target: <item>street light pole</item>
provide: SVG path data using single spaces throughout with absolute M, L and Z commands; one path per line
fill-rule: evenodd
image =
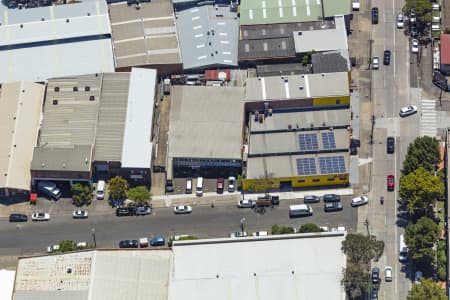
M 242 235 L 244 233 L 245 229 L 245 223 L 246 219 L 244 218 L 243 217 L 240 221 Z
M 92 228 L 91 230 L 94 244 L 94 248 L 97 248 L 96 242 L 95 229 L 96 228 Z

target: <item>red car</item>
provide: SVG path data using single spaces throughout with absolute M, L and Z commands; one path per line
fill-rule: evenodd
M 222 194 L 224 190 L 224 178 L 218 178 L 217 181 L 217 193 Z
M 395 187 L 395 179 L 394 175 L 388 175 L 387 178 L 387 190 L 390 191 L 394 191 Z

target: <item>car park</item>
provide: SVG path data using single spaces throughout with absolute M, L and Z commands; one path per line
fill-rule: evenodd
M 135 208 L 127 207 L 120 207 L 116 209 L 116 216 L 130 216 L 134 215 L 135 211 Z
M 216 190 L 218 194 L 222 194 L 224 191 L 224 178 L 218 178 L 217 181 L 217 186 Z
M 379 15 L 379 11 L 377 7 L 373 7 L 371 11 L 371 18 L 372 24 L 378 24 Z
M 372 59 L 372 69 L 376 70 L 379 69 L 379 58 L 378 56 L 374 56 Z
M 9 222 L 26 222 L 28 221 L 28 217 L 26 215 L 22 214 L 14 213 L 9 216 Z
M 136 210 L 135 214 L 138 215 L 146 215 L 151 214 L 152 210 L 150 206 L 138 206 L 137 208 L 136 206 Z
M 230 238 L 234 238 L 245 237 L 247 236 L 247 232 L 243 231 L 235 231 L 237 232 L 233 232 L 230 234 Z
M 373 284 L 378 284 L 380 281 L 380 269 L 377 267 L 375 267 L 373 268 L 372 269 L 371 275 L 372 281 Z
M 327 212 L 339 211 L 343 210 L 343 206 L 341 202 L 327 202 L 329 203 L 324 203 L 324 211 Z
M 155 237 L 150 240 L 150 245 L 153 246 L 165 246 L 165 238 L 163 237 Z
M 33 214 L 32 215 L 32 221 L 46 221 L 50 220 L 50 215 L 47 213 L 35 213 Z
M 88 212 L 83 210 L 78 210 L 74 211 L 72 215 L 74 219 L 79 219 L 88 218 Z
M 412 39 L 411 42 L 411 52 L 414 53 L 418 53 L 419 51 L 419 43 L 417 39 Z
M 266 231 L 259 231 L 258 232 L 254 232 L 253 231 L 252 236 L 268 236 L 268 232 Z
M 139 242 L 136 240 L 123 240 L 119 242 L 119 248 L 138 248 L 139 246 Z
M 178 205 L 180 206 L 175 206 L 174 209 L 174 213 L 177 214 L 188 214 L 192 212 L 192 208 L 191 206 L 183 205 Z
M 235 188 L 236 182 L 236 178 L 232 176 L 229 176 L 227 182 L 228 180 L 228 192 L 234 192 L 236 187 Z
M 368 198 L 367 196 L 358 196 L 360 197 L 356 197 L 351 200 L 351 206 L 354 207 L 355 207 L 367 204 L 369 199 Z
M 383 64 L 386 65 L 390 65 L 391 51 L 389 50 L 385 50 L 383 54 Z
M 251 208 L 256 207 L 256 201 L 244 199 L 243 200 L 239 200 L 237 206 L 239 208 Z
M 340 202 L 340 200 L 341 200 L 339 195 L 335 194 L 325 194 L 323 197 L 323 201 L 326 202 Z
M 409 105 L 409 106 L 404 107 L 400 109 L 399 115 L 402 117 L 404 117 L 417 113 L 417 107 L 413 105 Z
M 315 195 L 307 195 L 305 196 L 304 197 L 304 203 L 308 204 L 309 203 L 319 203 L 320 201 L 320 197 Z
M 397 16 L 397 28 L 401 29 L 404 28 L 404 17 L 403 13 L 399 13 Z
M 51 245 L 47 247 L 47 253 L 52 253 L 58 251 L 59 251 L 60 247 L 58 244 L 54 244 L 56 245 Z
M 385 269 L 385 281 L 387 282 L 391 282 L 393 280 L 392 275 L 393 277 L 392 267 L 388 266 L 386 266 Z
M 395 151 L 395 138 L 393 137 L 387 137 L 386 144 L 386 150 L 388 154 L 393 154 Z
M 395 187 L 395 179 L 394 175 L 388 175 L 387 178 L 387 190 L 390 191 L 394 191 Z

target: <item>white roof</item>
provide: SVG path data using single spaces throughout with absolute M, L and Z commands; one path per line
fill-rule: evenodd
M 0 290 L 0 300 L 8 300 L 12 299 L 15 275 L 15 271 L 12 271 L 3 269 L 1 270 L 0 271 L 0 284 L 2 288 Z
M 132 68 L 130 80 L 127 111 L 122 152 L 122 167 L 127 168 L 150 168 L 151 164 L 152 152 L 151 134 L 152 128 L 153 107 L 155 96 L 155 89 L 157 82 L 157 71 L 153 69 Z

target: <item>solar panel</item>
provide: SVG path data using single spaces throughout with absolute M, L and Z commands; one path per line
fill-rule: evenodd
M 296 159 L 297 167 L 297 171 L 298 175 L 310 175 L 317 174 L 315 159 L 313 158 L 299 158 L 301 159 Z
M 310 150 L 317 150 L 318 148 L 318 142 L 317 135 L 316 133 L 310 134 L 312 133 L 308 134 L 300 134 L 298 135 L 299 143 L 299 147 L 301 151 Z
M 326 149 L 335 149 L 336 147 L 336 142 L 334 132 L 322 132 L 322 136 L 323 148 Z
M 344 173 L 346 172 L 346 168 L 345 161 L 343 156 L 333 156 L 331 157 L 319 157 L 319 161 L 320 173 L 323 174 L 329 174 Z

